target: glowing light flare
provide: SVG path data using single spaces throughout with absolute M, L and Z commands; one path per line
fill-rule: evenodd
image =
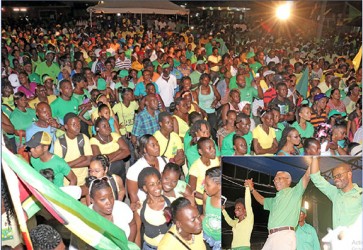
M 286 3 L 285 3 L 277 7 L 276 11 L 276 15 L 278 19 L 282 20 L 286 20 L 290 17 L 292 4 L 288 2 Z
M 304 208 L 307 210 L 309 210 L 309 202 L 308 201 L 304 201 Z

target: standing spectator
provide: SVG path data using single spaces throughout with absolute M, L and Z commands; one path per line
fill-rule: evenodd
M 296 231 L 296 240 L 297 250 L 321 250 L 320 245 L 318 237 L 315 228 L 305 222 L 305 219 L 307 215 L 307 213 L 306 209 L 302 207 L 300 210 L 299 222 Z
M 159 78 L 156 82 L 157 85 L 160 92 L 160 95 L 168 112 L 170 112 L 170 105 L 173 101 L 174 94 L 176 91 L 174 90 L 178 87 L 176 78 L 174 75 L 170 74 L 171 67 L 169 64 L 165 64 L 162 66 L 163 72 Z

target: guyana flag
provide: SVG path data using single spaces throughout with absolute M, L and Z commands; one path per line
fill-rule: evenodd
M 33 250 L 26 224 L 26 220 L 38 210 L 40 204 L 61 223 L 67 227 L 70 231 L 89 245 L 96 249 L 116 249 L 129 250 L 139 249 L 135 244 L 128 241 L 123 230 L 118 227 L 94 211 L 65 193 L 41 175 L 23 160 L 10 152 L 6 147 L 2 146 L 2 166 L 9 189 L 24 242 L 27 248 Z

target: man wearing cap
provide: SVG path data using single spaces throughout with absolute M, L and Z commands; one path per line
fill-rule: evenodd
M 45 74 L 47 74 L 53 78 L 53 79 L 57 79 L 57 77 L 60 72 L 60 67 L 55 63 L 53 61 L 55 57 L 55 52 L 50 50 L 48 50 L 45 55 L 45 61 L 39 64 L 36 69 L 35 72 L 36 73 L 41 77 Z
M 39 131 L 32 136 L 30 140 L 26 142 L 26 146 L 30 148 L 31 156 L 31 164 L 35 170 L 39 172 L 40 170 L 50 168 L 54 171 L 54 184 L 58 187 L 62 187 L 63 183 L 64 177 L 70 182 L 70 185 L 77 185 L 77 178 L 74 173 L 68 165 L 63 159 L 56 155 L 51 154 L 49 151 L 49 147 L 52 141 L 51 137 L 47 132 Z
M 126 70 L 120 70 L 117 76 L 117 81 L 116 83 L 111 83 L 111 89 L 113 88 L 114 90 L 117 101 L 117 102 L 121 101 L 119 99 L 119 88 L 129 88 L 134 89 L 135 87 L 134 83 L 133 82 L 128 80 L 129 72 Z M 115 85 L 112 86 L 112 84 L 113 84 Z
M 297 228 L 296 229 L 296 243 L 297 247 L 296 250 L 320 250 L 320 245 L 318 237 L 315 228 L 305 222 L 305 219 L 307 215 L 307 213 L 306 209 L 302 207 L 300 210 L 300 214 Z
M 64 126 L 66 133 L 57 139 L 54 144 L 54 154 L 64 159 L 71 168 L 76 176 L 78 181 L 77 185 L 80 186 L 85 183 L 85 179 L 88 175 L 88 168 L 92 155 L 92 151 L 89 139 L 85 134 L 81 134 L 80 129 L 81 129 L 81 125 L 79 117 L 73 113 L 67 113 L 64 118 Z
M 125 52 L 123 49 L 119 49 L 116 58 L 116 68 L 118 68 L 120 70 L 129 70 L 131 67 L 131 60 L 127 58 L 126 59 Z
M 25 60 L 23 70 L 27 73 L 29 77 L 29 81 L 31 82 L 35 82 L 37 84 L 41 84 L 39 75 L 34 72 L 33 72 L 32 68 L 32 64 L 31 61 L 27 60 Z
M 264 209 L 270 211 L 268 222 L 268 226 L 269 236 L 262 250 L 296 250 L 296 242 L 295 227 L 297 226 L 298 222 L 302 197 L 310 179 L 310 166 L 308 166 L 304 175 L 294 187 L 290 187 L 292 180 L 291 176 L 288 172 L 282 171 L 278 171 L 273 181 L 277 192 L 275 197 L 271 198 L 264 198 L 258 191 L 254 189 L 254 184 L 252 179 L 246 181 L 253 195 L 257 202 L 263 205 Z
M 169 111 L 170 104 L 173 102 L 174 92 L 175 94 L 175 89 L 178 87 L 176 78 L 174 75 L 170 74 L 171 68 L 169 64 L 164 64 L 162 67 L 163 71 L 156 83 L 160 92 L 160 95 L 164 103 L 164 104 L 168 111 Z
M 335 185 L 330 184 L 320 173 L 319 159 L 317 156 L 313 156 L 311 160 L 311 172 L 310 177 L 315 186 L 332 201 L 333 230 L 340 226 L 349 226 L 354 224 L 362 212 L 362 188 L 352 182 L 353 175 L 351 165 L 344 163 L 337 165 L 332 171 L 332 178 Z
M 259 68 L 263 66 L 257 61 L 255 61 L 255 53 L 251 51 L 249 53 L 248 51 L 246 58 L 249 65 L 252 70 L 253 70 L 254 74 L 256 74 L 257 73 Z

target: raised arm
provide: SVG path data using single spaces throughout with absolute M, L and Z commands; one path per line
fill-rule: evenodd
M 305 190 L 310 180 L 311 164 L 309 164 L 305 173 L 303 177 L 302 176 L 302 181 L 303 187 Z M 315 160 L 317 163 L 317 159 L 315 158 L 313 159 L 312 159 L 315 165 Z
M 249 179 L 245 180 L 245 186 L 248 186 L 250 190 L 250 191 L 256 200 L 256 201 L 262 205 L 264 205 L 264 199 L 265 199 L 262 195 L 258 193 L 258 191 L 254 189 L 254 186 L 253 179 Z

